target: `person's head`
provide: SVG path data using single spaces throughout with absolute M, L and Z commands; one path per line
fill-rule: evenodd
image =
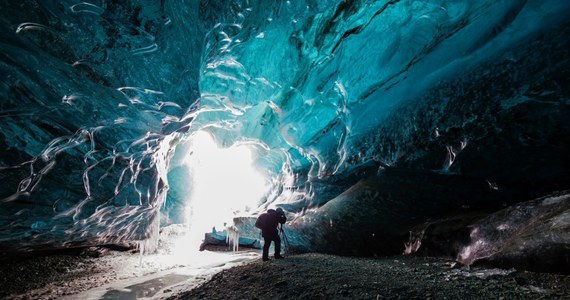
M 276 210 L 277 213 L 281 215 L 285 214 L 284 213 L 283 209 L 280 207 L 279 206 Z

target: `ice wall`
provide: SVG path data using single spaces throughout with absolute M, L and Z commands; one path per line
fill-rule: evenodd
M 166 175 L 171 144 L 175 142 L 169 134 L 187 124 L 192 118 L 184 118 L 198 96 L 196 85 L 203 36 L 200 22 L 184 23 L 187 18 L 198 13 L 198 3 L 190 3 L 180 10 L 174 7 L 168 17 L 161 3 L 152 1 L 138 3 L 130 2 L 29 1 L 15 2 L 3 1 L 1 5 L 2 53 L 1 148 L 2 243 L 7 248 L 43 245 L 58 247 L 79 244 L 143 239 L 149 236 L 167 189 Z M 180 44 L 176 36 L 185 37 L 185 43 Z
M 568 126 L 567 55 L 568 14 L 570 5 L 564 1 L 283 1 L 35 1 L 1 1 L 0 112 L 0 244 L 7 249 L 27 247 L 56 247 L 146 239 L 158 225 L 161 208 L 173 221 L 188 187 L 183 177 L 191 175 L 181 165 L 188 150 L 183 141 L 199 128 L 209 130 L 223 146 L 247 139 L 264 149 L 257 163 L 276 185 L 270 199 L 297 213 L 326 203 L 363 177 L 375 173 L 379 166 L 441 171 L 487 180 L 490 186 L 513 190 L 534 184 L 540 193 L 564 187 L 568 178 Z

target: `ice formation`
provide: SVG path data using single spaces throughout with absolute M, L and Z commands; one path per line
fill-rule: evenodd
M 231 247 L 232 251 L 236 252 L 237 251 L 239 250 L 239 227 L 238 229 L 235 225 L 231 225 L 226 227 L 226 243 Z
M 198 132 L 208 132 L 221 148 L 248 144 L 257 171 L 266 179 L 267 191 L 253 203 L 233 209 L 251 213 L 279 204 L 295 217 L 289 235 L 293 248 L 341 253 L 401 253 L 409 233 L 442 216 L 448 220 L 469 214 L 472 226 L 479 216 L 570 187 L 570 139 L 568 74 L 569 24 L 570 2 L 557 0 L 451 1 L 392 1 L 338 0 L 260 1 L 230 0 L 160 1 L 138 0 L 123 1 L 26 0 L 0 2 L 0 128 L 0 248 L 2 253 L 148 240 L 163 226 L 188 222 L 193 171 L 187 162 L 196 149 L 191 140 Z M 230 166 L 215 171 L 220 175 L 229 172 Z M 223 182 L 211 189 L 225 189 Z

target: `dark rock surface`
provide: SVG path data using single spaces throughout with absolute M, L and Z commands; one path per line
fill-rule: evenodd
M 259 261 L 220 272 L 208 282 L 197 288 L 169 299 L 546 299 L 568 299 L 570 295 L 570 280 L 568 276 L 536 273 L 512 270 L 488 269 L 476 267 L 469 270 L 460 268 L 452 262 L 433 258 L 411 257 L 355 258 L 334 256 L 319 254 L 304 254 L 266 262 Z

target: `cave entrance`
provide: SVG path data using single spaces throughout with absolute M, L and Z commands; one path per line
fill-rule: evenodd
M 255 166 L 257 153 L 251 144 L 239 143 L 227 148 L 221 148 L 207 131 L 199 131 L 191 137 L 191 147 L 186 160 L 191 176 L 189 180 L 191 191 L 187 201 L 186 216 L 188 227 L 188 237 L 191 249 L 198 249 L 206 232 L 210 232 L 214 228 L 219 231 L 223 230 L 226 223 L 231 226 L 233 218 L 237 215 L 246 215 L 258 207 L 260 201 L 267 193 L 269 189 L 268 181 Z

